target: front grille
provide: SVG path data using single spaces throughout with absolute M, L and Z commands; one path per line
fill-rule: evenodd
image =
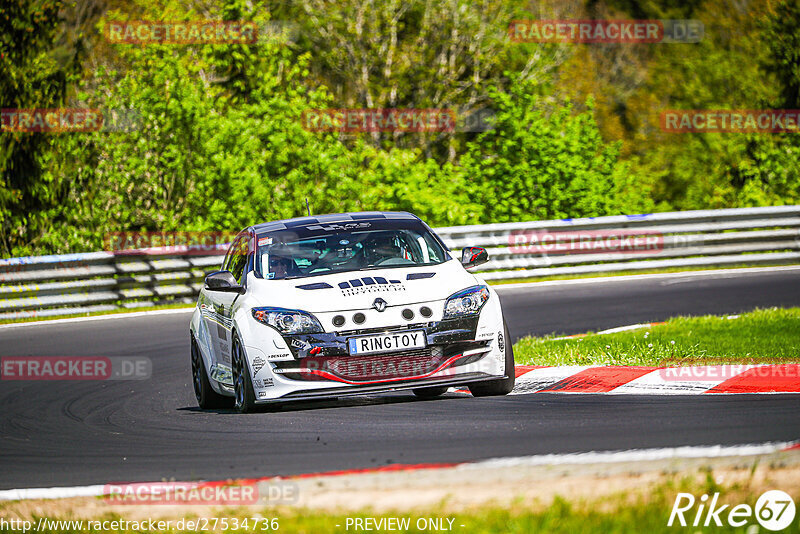
M 355 358 L 363 358 L 376 359 L 382 357 L 405 358 L 432 358 L 432 352 L 433 346 L 428 348 L 394 352 L 386 354 L 379 354 L 358 356 L 344 355 L 324 358 L 320 357 L 308 357 L 303 359 L 297 360 L 279 361 L 271 362 L 276 369 L 291 369 L 300 367 L 304 368 L 308 368 L 308 361 L 332 360 L 336 359 L 347 360 Z M 443 353 L 439 347 L 437 357 Z
M 417 349 L 384 354 L 311 357 L 302 359 L 298 362 L 273 362 L 274 368 L 284 370 L 281 376 L 292 380 L 312 381 L 336 379 L 357 383 L 378 381 L 411 379 L 431 373 L 441 366 L 446 359 L 440 347 L 431 347 L 423 349 Z
M 487 347 L 488 341 L 474 341 L 443 346 L 435 345 L 424 348 L 383 354 L 365 355 L 352 355 L 346 354 L 309 357 L 294 361 L 271 362 L 283 378 L 301 381 L 323 381 L 340 379 L 349 383 L 369 383 L 377 381 L 396 381 L 413 380 L 431 373 L 442 366 L 447 360 L 470 350 Z M 486 353 L 479 353 L 454 360 L 448 367 L 460 367 L 477 361 L 484 357 Z

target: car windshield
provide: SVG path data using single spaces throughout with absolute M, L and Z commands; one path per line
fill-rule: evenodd
M 405 220 L 400 228 L 396 221 L 378 221 L 338 225 L 317 226 L 266 233 L 258 237 L 257 269 L 263 278 L 275 280 L 291 278 L 299 278 L 350 271 L 431 265 L 439 264 L 450 259 L 445 249 L 430 231 L 422 224 L 412 224 Z

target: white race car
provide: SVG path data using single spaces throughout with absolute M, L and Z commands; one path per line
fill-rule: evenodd
M 442 240 L 416 216 L 402 212 L 365 212 L 306 217 L 258 224 L 242 230 L 233 241 L 220 270 L 207 276 L 190 324 L 192 369 L 195 394 L 201 408 L 223 407 L 233 398 L 237 411 L 248 412 L 263 404 L 409 389 L 421 398 L 442 395 L 449 387 L 466 385 L 474 396 L 507 395 L 515 385 L 513 353 L 497 293 L 483 281 L 465 269 L 488 261 L 486 249 L 465 247 L 460 261 L 452 258 Z

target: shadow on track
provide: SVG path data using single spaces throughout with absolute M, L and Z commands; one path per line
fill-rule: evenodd
M 281 404 L 258 405 L 255 414 L 270 413 L 282 413 L 365 406 L 371 406 L 425 402 L 440 402 L 448 400 L 471 398 L 471 396 L 456 393 L 428 399 L 420 398 L 410 394 L 404 394 L 373 396 L 360 396 L 334 399 L 293 401 Z M 208 409 L 204 410 L 196 406 L 177 408 L 177 411 L 205 414 L 211 413 L 226 414 L 237 414 L 232 405 L 233 400 L 231 398 L 231 408 Z

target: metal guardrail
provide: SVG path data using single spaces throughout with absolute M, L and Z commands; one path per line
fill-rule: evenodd
M 734 265 L 772 265 L 800 263 L 800 206 L 695 211 L 451 227 L 435 229 L 453 251 L 470 245 L 488 248 L 490 261 L 476 269 L 486 280 L 525 279 L 547 276 L 688 267 L 716 267 Z M 193 303 L 201 287 L 205 274 L 218 268 L 225 251 L 220 248 L 210 256 L 150 254 L 144 251 L 104 252 L 4 259 L 0 260 L 0 318 L 51 316 L 173 303 Z

